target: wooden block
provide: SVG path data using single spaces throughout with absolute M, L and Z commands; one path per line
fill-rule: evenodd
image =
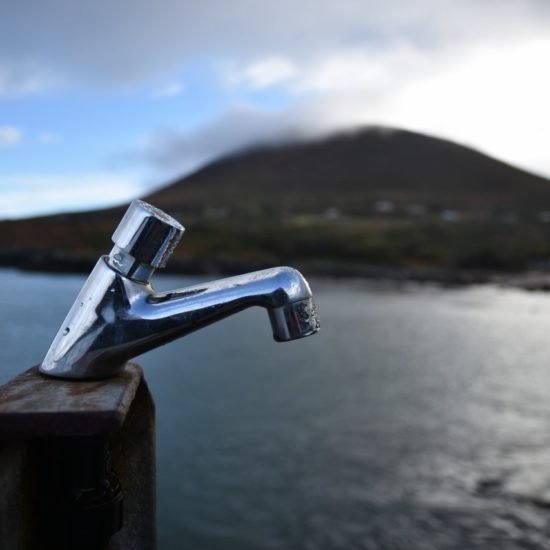
M 117 377 L 97 381 L 77 381 L 56 379 L 42 375 L 36 367 L 29 369 L 0 388 L 0 437 L 20 437 L 109 435 L 119 430 L 124 422 L 143 375 L 139 366 L 129 363 Z

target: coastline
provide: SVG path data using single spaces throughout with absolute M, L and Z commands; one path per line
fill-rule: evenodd
M 291 260 L 287 263 L 300 270 L 304 275 L 340 279 L 356 279 L 388 281 L 399 283 L 413 282 L 449 286 L 463 286 L 481 284 L 491 284 L 522 289 L 530 291 L 550 291 L 550 271 L 533 270 L 520 272 L 512 272 L 441 267 L 401 267 L 328 261 L 309 261 Z M 50 273 L 89 273 L 97 261 L 97 255 L 74 254 L 61 251 L 31 253 L 27 252 L 0 252 L 0 267 Z M 251 262 L 190 259 L 184 260 L 172 258 L 168 267 L 161 273 L 170 274 L 228 276 L 272 267 L 275 264 L 270 264 Z M 288 262 L 274 262 L 282 265 Z

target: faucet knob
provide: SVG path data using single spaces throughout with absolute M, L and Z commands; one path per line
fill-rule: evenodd
M 112 239 L 115 245 L 109 257 L 109 263 L 116 269 L 128 276 L 137 275 L 131 278 L 140 279 L 139 273 L 147 272 L 152 273 L 153 269 L 165 267 L 167 261 L 180 239 L 184 231 L 184 227 L 172 217 L 159 209 L 141 200 L 133 200 L 114 233 Z

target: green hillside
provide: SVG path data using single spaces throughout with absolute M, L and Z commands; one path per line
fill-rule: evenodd
M 550 181 L 518 169 L 455 143 L 405 131 L 369 128 L 316 141 L 247 151 L 220 160 L 144 198 L 180 219 L 188 229 L 171 265 L 184 269 L 205 269 L 238 270 L 240 266 L 261 266 L 284 262 L 325 262 L 410 267 L 430 267 L 506 269 L 524 269 L 545 264 L 550 255 Z M 109 238 L 121 214 L 121 208 L 0 223 L 0 257 L 4 264 L 85 265 L 100 252 L 108 252 Z

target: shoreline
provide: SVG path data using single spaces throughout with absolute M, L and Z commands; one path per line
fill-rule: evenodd
M 302 272 L 306 277 L 311 276 L 339 279 L 356 279 L 386 281 L 401 283 L 409 282 L 439 284 L 447 286 L 463 286 L 481 284 L 490 284 L 533 291 L 550 291 L 550 271 L 536 271 L 510 272 L 440 267 L 399 267 L 368 264 L 356 264 L 332 261 L 306 261 L 292 260 L 287 263 Z M 17 269 L 30 272 L 88 274 L 97 261 L 97 256 L 69 254 L 59 251 L 51 253 L 30 253 L 26 252 L 0 253 L 0 267 Z M 269 265 L 257 262 L 200 260 L 181 260 L 173 257 L 168 267 L 159 272 L 168 275 L 199 275 L 228 276 L 267 268 L 277 264 L 282 265 L 287 262 L 275 262 Z

